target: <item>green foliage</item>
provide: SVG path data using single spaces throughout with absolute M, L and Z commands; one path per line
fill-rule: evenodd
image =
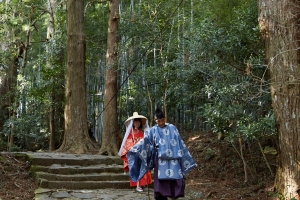
M 139 89 L 140 89 L 138 85 L 137 85 L 131 81 L 127 82 L 129 83 L 126 89 L 127 90 L 126 95 L 127 96 L 120 96 L 118 100 L 121 108 L 125 108 L 130 107 L 131 109 L 129 110 L 141 110 L 140 105 L 141 99 L 140 99 L 142 95 L 140 94 Z
M 120 8 L 118 37 L 119 41 L 117 52 L 118 58 L 118 72 L 119 84 L 118 101 L 119 123 L 123 125 L 124 120 L 135 111 L 142 113 L 149 117 L 151 109 L 157 104 L 167 104 L 168 118 L 181 125 L 186 129 L 192 129 L 196 127 L 210 129 L 216 133 L 223 132 L 233 139 L 240 137 L 247 139 L 266 137 L 275 133 L 268 82 L 262 44 L 260 40 L 257 19 L 257 6 L 255 0 L 217 0 L 185 1 L 178 7 L 180 1 L 124 1 L 120 2 Z M 49 16 L 41 11 L 47 8 L 47 2 L 36 0 L 28 0 L 21 2 L 16 1 L 6 8 L 1 3 L 1 22 L 4 26 L 3 33 L 15 33 L 12 37 L 7 39 L 2 37 L 0 40 L 8 44 L 8 48 L 0 55 L 2 63 L 6 64 L 4 59 L 12 55 L 16 55 L 15 38 L 25 42 L 26 30 L 33 30 L 31 37 L 31 44 L 28 50 L 27 66 L 23 74 L 19 76 L 17 88 L 21 104 L 18 108 L 18 118 L 6 123 L 6 135 L 10 130 L 7 124 L 13 123 L 18 131 L 18 137 L 31 139 L 31 133 L 45 139 L 48 131 L 48 112 L 51 105 L 57 110 L 63 110 L 64 98 L 64 81 L 66 32 L 65 28 L 66 16 L 64 3 L 58 4 L 55 9 L 55 32 L 50 40 L 45 41 Z M 100 116 L 103 110 L 103 95 L 105 88 L 105 79 L 107 36 L 107 20 L 108 3 L 86 3 L 85 18 L 87 94 L 88 100 L 88 116 L 98 125 L 102 123 Z M 29 17 L 37 21 L 38 32 L 28 25 Z M 55 117 L 59 121 L 64 121 L 60 111 Z M 37 126 L 38 122 L 40 127 L 33 130 L 26 126 Z M 55 102 L 50 98 L 59 97 Z M 20 65 L 23 59 L 19 59 Z
M 225 87 L 218 89 L 211 87 L 206 86 L 205 89 L 208 97 L 213 99 L 211 103 L 205 104 L 203 108 L 204 114 L 207 120 L 207 123 L 211 124 L 213 132 L 217 133 L 221 132 L 222 133 L 227 133 L 236 125 L 236 121 L 242 118 L 245 114 L 245 108 L 239 98 L 238 95 L 240 92 L 239 88 L 234 86 Z
M 201 108 L 206 121 L 212 128 L 213 132 L 224 132 L 234 134 L 240 134 L 239 127 L 243 125 L 248 121 L 256 121 L 268 113 L 271 107 L 269 89 L 267 84 L 267 77 L 264 77 L 265 66 L 261 58 L 264 57 L 257 27 L 257 11 L 255 6 L 253 6 L 254 1 L 246 3 L 242 1 L 230 2 L 235 4 L 231 6 L 230 13 L 227 12 L 225 7 L 215 2 L 205 4 L 215 8 L 212 12 L 217 15 L 225 14 L 230 14 L 230 18 L 222 17 L 222 23 L 214 20 L 211 16 L 207 16 L 201 21 L 197 27 L 192 29 L 185 39 L 185 43 L 189 53 L 182 52 L 176 61 L 171 63 L 180 70 L 180 76 L 176 77 L 178 81 L 173 82 L 178 86 L 172 88 L 182 88 L 185 92 L 186 96 L 190 97 L 189 103 L 193 98 L 205 104 Z M 188 67 L 184 67 L 185 64 L 182 59 L 187 55 L 189 59 L 189 63 Z M 250 68 L 248 74 L 246 68 Z M 183 86 L 180 82 L 188 85 Z
M 4 14 L 2 19 L 5 25 L 4 30 L 4 35 L 0 39 L 6 45 L 4 49 L 4 53 L 0 55 L 1 62 L 5 63 L 10 63 L 10 59 L 16 59 L 17 53 L 17 42 L 22 41 L 25 45 L 28 31 L 30 31 L 30 41 L 27 51 L 27 62 L 24 69 L 18 68 L 18 81 L 16 84 L 16 91 L 10 91 L 10 93 L 15 93 L 16 101 L 10 105 L 10 110 L 16 110 L 16 118 L 11 118 L 5 121 L 3 132 L 7 138 L 13 131 L 15 144 L 11 148 L 11 150 L 18 150 L 13 147 L 20 148 L 19 150 L 26 150 L 33 148 L 35 144 L 39 144 L 46 145 L 49 132 L 48 127 L 48 116 L 50 105 L 57 111 L 55 117 L 56 123 L 60 123 L 63 117 L 58 111 L 63 109 L 64 98 L 60 96 L 64 96 L 64 92 L 65 40 L 65 8 L 60 4 L 56 4 L 54 20 L 55 24 L 55 32 L 50 40 L 46 40 L 47 27 L 49 20 L 49 12 L 44 12 L 48 9 L 46 1 L 34 0 L 28 0 L 26 1 L 10 1 L 9 4 L 1 4 L 1 10 Z M 20 67 L 23 64 L 24 56 L 17 59 Z M 56 127 L 60 132 L 60 126 L 57 124 Z M 55 97 L 55 102 L 53 102 L 53 97 Z
M 267 138 L 276 134 L 275 123 L 274 114 L 270 114 L 258 119 L 257 121 L 253 121 L 249 120 L 247 124 L 243 124 L 239 127 L 239 131 L 242 133 L 244 138 L 247 139 L 252 139 Z
M 262 96 L 253 97 L 251 91 L 255 92 L 253 87 L 246 78 L 246 80 L 238 84 L 226 86 L 215 85 L 213 86 L 205 86 L 204 90 L 211 102 L 203 105 L 203 113 L 206 118 L 207 122 L 212 128 L 213 132 L 218 133 L 225 133 L 232 139 L 241 137 L 245 139 L 252 139 L 264 136 L 266 137 L 275 134 L 275 121 L 272 112 L 270 111 L 269 96 Z M 265 113 L 269 113 L 266 116 Z
M 46 148 L 47 143 L 49 135 L 47 131 L 42 129 L 45 125 L 46 124 L 42 124 L 43 120 L 41 120 L 39 112 L 31 115 L 26 114 L 22 115 L 18 118 L 10 118 L 10 119 L 6 121 L 5 126 L 4 124 L 3 134 L 7 139 L 13 131 L 14 134 L 15 142 L 11 151 L 20 151 L 33 150 L 36 145 L 39 144 L 45 145 L 44 148 Z

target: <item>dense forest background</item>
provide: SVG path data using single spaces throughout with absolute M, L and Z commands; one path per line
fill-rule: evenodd
M 256 1 L 190 1 L 152 1 L 120 1 L 118 40 L 118 84 L 116 94 L 118 101 L 118 124 L 122 135 L 124 127 L 123 122 L 136 111 L 147 116 L 152 126 L 153 112 L 156 105 L 165 106 L 168 120 L 178 126 L 180 130 L 195 131 L 211 130 L 216 133 L 225 134 L 229 139 L 241 138 L 250 140 L 274 134 L 274 121 L 270 101 L 270 95 L 262 42 L 257 21 L 258 15 Z M 2 96 L 1 123 L 1 150 L 8 149 L 6 144 L 13 139 L 9 137 L 13 132 L 14 140 L 10 145 L 11 150 L 24 150 L 32 148 L 36 143 L 48 149 L 50 119 L 54 120 L 56 136 L 55 148 L 59 147 L 64 132 L 63 117 L 65 84 L 66 48 L 66 2 L 56 2 L 53 8 L 43 1 L 1 2 L 2 45 L 1 62 L 1 83 L 8 79 L 12 81 L 8 91 Z M 97 142 L 101 142 L 104 106 L 103 105 L 106 63 L 108 6 L 107 2 L 87 1 L 84 9 L 84 29 L 86 37 L 86 73 L 87 123 Z M 17 74 L 15 80 L 8 72 Z M 17 72 L 10 72 L 13 65 Z M 49 32 L 49 26 L 54 30 Z M 51 118 L 48 114 L 55 114 Z M 257 127 L 264 127 L 263 131 Z

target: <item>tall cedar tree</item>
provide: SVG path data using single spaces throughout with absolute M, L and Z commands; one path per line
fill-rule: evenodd
M 1 116 L 0 121 L 0 132 L 4 131 L 3 130 L 3 126 L 5 121 L 6 120 L 13 116 L 13 112 L 11 111 L 10 111 L 9 107 L 12 107 L 14 102 L 15 102 L 15 95 L 14 86 L 16 85 L 18 72 L 17 73 L 18 65 L 18 58 L 14 56 L 10 58 L 12 60 L 8 60 L 7 63 L 8 67 L 0 70 L 2 71 L 0 72 L 4 71 L 5 76 L 0 77 L 0 112 Z M 13 146 L 13 137 L 9 137 L 9 146 Z
M 105 82 L 104 105 L 104 111 L 103 128 L 101 148 L 99 151 L 99 154 L 108 155 L 117 155 L 118 151 L 118 126 L 117 103 L 117 33 L 118 29 L 119 9 L 119 4 L 118 0 L 110 0 L 109 3 L 108 31 L 107 42 L 106 65 L 106 78 Z
M 278 136 L 279 159 L 274 188 L 275 192 L 281 194 L 286 199 L 298 199 L 300 191 L 300 135 L 299 137 L 300 129 L 300 89 L 299 85 L 300 69 L 300 53 L 299 46 L 300 42 L 299 23 L 300 6 L 298 1 L 292 0 L 259 0 L 259 20 L 261 33 L 265 43 L 266 59 L 271 82 L 271 89 L 272 105 L 275 113 Z
M 67 0 L 67 42 L 66 46 L 67 58 L 67 63 L 65 75 L 66 81 L 66 90 L 65 92 L 66 102 L 64 114 L 65 122 L 65 131 L 63 143 L 59 149 L 59 151 L 63 151 L 69 153 L 87 153 L 96 150 L 92 142 L 89 137 L 88 132 L 87 113 L 86 90 L 85 59 L 85 46 L 84 23 L 84 1 L 80 0 Z
M 55 110 L 54 106 L 55 100 L 55 88 L 53 88 L 50 95 L 51 97 L 51 101 L 49 113 L 49 129 L 50 133 L 49 144 L 49 151 L 54 151 L 55 149 L 55 138 L 56 134 L 55 129 Z M 48 10 L 49 18 L 47 26 L 47 40 L 50 40 L 55 31 L 54 30 L 54 26 L 55 4 L 55 0 L 49 0 L 48 3 Z M 47 59 L 47 66 L 50 67 L 51 67 L 51 63 L 49 59 Z M 47 44 L 46 48 L 47 54 L 49 53 L 49 49 Z

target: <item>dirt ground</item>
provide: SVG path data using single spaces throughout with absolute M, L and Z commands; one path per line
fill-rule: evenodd
M 186 137 L 185 140 L 190 152 L 198 164 L 198 168 L 187 175 L 187 188 L 186 193 L 192 194 L 195 200 L 200 199 L 236 200 L 240 199 L 251 200 L 274 200 L 276 199 L 273 192 L 274 177 L 271 176 L 271 173 L 267 166 L 259 149 L 257 142 L 243 146 L 243 153 L 245 161 L 247 164 L 247 176 L 245 176 L 245 172 L 243 162 L 240 155 L 236 152 L 240 150 L 238 143 L 234 145 L 225 140 L 219 141 L 214 133 L 202 133 L 193 137 Z M 276 155 L 267 155 L 265 154 L 273 174 L 275 174 L 276 166 Z
M 240 199 L 251 200 L 273 200 L 276 198 L 272 194 L 273 178 L 257 146 L 245 145 L 243 154 L 247 165 L 247 177 L 246 179 L 242 160 L 235 149 L 239 149 L 238 144 L 234 149 L 233 145 L 225 141 L 218 141 L 216 135 L 211 133 L 202 133 L 198 135 L 190 136 L 182 135 L 190 152 L 198 165 L 198 169 L 193 169 L 186 177 L 186 182 L 187 186 L 186 193 L 192 196 L 194 200 L 201 199 L 236 200 Z M 0 153 L 0 200 L 11 200 L 15 199 L 22 200 L 31 200 L 34 196 L 34 191 L 37 187 L 29 174 L 25 159 L 15 157 L 13 154 L 4 153 Z M 276 156 L 271 155 L 267 155 L 268 162 L 275 173 Z
M 0 153 L 0 200 L 29 200 L 33 199 L 34 195 L 34 191 L 37 187 L 32 178 L 29 174 L 29 168 L 26 164 L 26 161 L 24 157 L 17 157 L 13 154 L 7 153 Z

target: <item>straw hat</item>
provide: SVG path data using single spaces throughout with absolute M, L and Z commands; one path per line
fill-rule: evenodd
M 138 114 L 138 112 L 134 112 L 133 115 L 134 116 L 129 117 L 125 122 L 124 124 L 127 126 L 128 122 L 133 119 L 140 118 L 142 121 L 142 125 L 145 125 L 146 123 L 147 118 L 145 116 L 141 115 Z

